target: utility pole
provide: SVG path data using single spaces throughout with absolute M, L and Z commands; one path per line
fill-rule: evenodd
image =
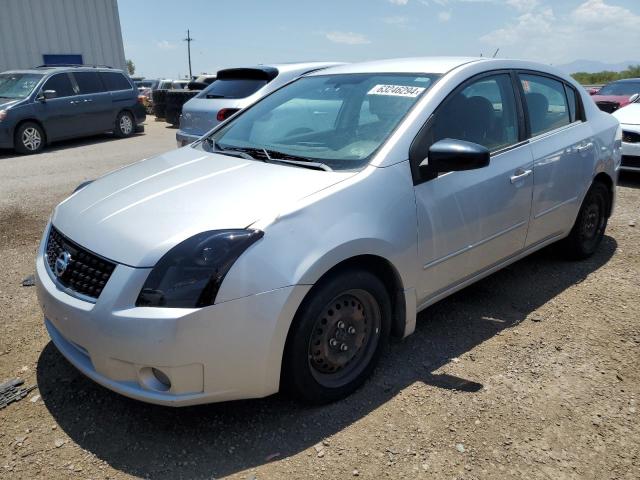
M 187 42 L 188 50 L 189 75 L 190 80 L 192 77 L 191 56 L 190 51 L 190 44 L 194 39 L 190 37 L 190 32 L 191 31 L 187 30 L 187 37 L 182 40 Z

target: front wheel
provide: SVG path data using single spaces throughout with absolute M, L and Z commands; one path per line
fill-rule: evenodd
M 16 131 L 14 141 L 14 147 L 17 152 L 23 154 L 33 154 L 41 152 L 44 148 L 45 144 L 45 135 L 43 129 L 38 124 L 31 122 L 24 122 Z
M 294 396 L 311 403 L 321 404 L 337 400 L 350 394 L 360 386 L 371 373 L 380 357 L 382 348 L 388 336 L 391 318 L 391 306 L 388 293 L 383 283 L 375 275 L 363 270 L 349 270 L 326 279 L 314 287 L 297 314 L 287 341 L 283 367 L 283 379 L 286 387 Z
M 135 133 L 135 122 L 133 116 L 130 112 L 124 111 L 119 113 L 116 119 L 115 125 L 114 132 L 117 137 L 123 138 L 131 136 Z
M 594 254 L 603 239 L 607 224 L 607 217 L 610 199 L 609 198 L 609 192 L 606 186 L 600 182 L 596 182 L 590 188 L 582 204 L 575 223 L 568 237 L 563 240 L 563 246 L 566 253 L 569 258 L 578 260 L 587 258 Z

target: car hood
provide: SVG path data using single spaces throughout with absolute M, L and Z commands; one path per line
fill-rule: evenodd
M 0 110 L 2 110 L 21 102 L 23 100 L 21 99 L 12 99 L 0 98 Z
M 603 101 L 610 102 L 614 102 L 623 105 L 629 103 L 630 96 L 608 95 L 596 95 L 591 96 L 595 102 Z
M 640 104 L 634 103 L 621 108 L 612 114 L 618 119 L 621 124 L 634 125 L 640 125 Z
M 268 215 L 274 216 L 285 207 L 289 207 L 296 201 L 350 177 L 355 172 L 330 172 L 262 162 L 209 153 L 189 147 L 185 147 L 129 166 L 102 177 L 74 194 L 57 206 L 51 223 L 66 236 L 83 247 L 113 261 L 135 267 L 152 267 L 169 248 L 198 233 L 210 230 L 247 227 Z

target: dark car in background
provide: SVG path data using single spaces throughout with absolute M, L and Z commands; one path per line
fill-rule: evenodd
M 640 78 L 632 78 L 630 79 L 625 79 L 612 82 L 602 87 L 596 92 L 592 94 L 592 97 L 600 109 L 608 113 L 612 113 L 632 102 L 631 97 L 640 93 Z
M 137 88 L 123 71 L 105 67 L 77 66 L 57 66 L 53 67 L 39 67 L 27 70 L 14 70 L 0 73 L 0 148 L 12 148 L 23 154 L 39 153 L 49 143 L 60 140 L 91 135 L 111 131 L 118 137 L 132 136 L 141 126 L 146 117 L 144 107 L 139 101 Z

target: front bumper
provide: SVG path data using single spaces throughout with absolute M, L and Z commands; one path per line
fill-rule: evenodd
M 625 142 L 623 139 L 622 146 L 622 162 L 619 170 L 628 171 L 633 171 L 640 172 L 640 142 Z M 627 132 L 631 132 L 631 134 L 640 135 L 640 125 L 632 125 L 622 124 L 623 131 Z
M 8 122 L 4 122 L 0 123 L 0 148 L 4 148 L 11 149 L 14 147 L 13 143 L 13 139 L 12 130 L 7 124 Z M 1 124 L 5 123 L 5 125 Z
M 95 304 L 71 296 L 60 289 L 49 275 L 41 247 L 37 258 L 36 275 L 38 298 L 44 313 L 46 327 L 53 342 L 62 354 L 80 371 L 101 385 L 131 398 L 162 405 L 180 406 L 266 396 L 278 391 L 283 350 L 289 327 L 296 310 L 311 286 L 291 286 L 225 302 L 201 309 L 182 309 L 135 307 L 135 299 L 150 270 L 118 265 Z M 151 372 L 154 367 L 169 377 L 171 384 L 167 389 Z
M 176 137 L 177 145 L 178 147 L 182 147 L 189 144 L 194 142 L 200 138 L 199 136 L 185 133 L 183 131 L 179 130 L 176 133 Z

